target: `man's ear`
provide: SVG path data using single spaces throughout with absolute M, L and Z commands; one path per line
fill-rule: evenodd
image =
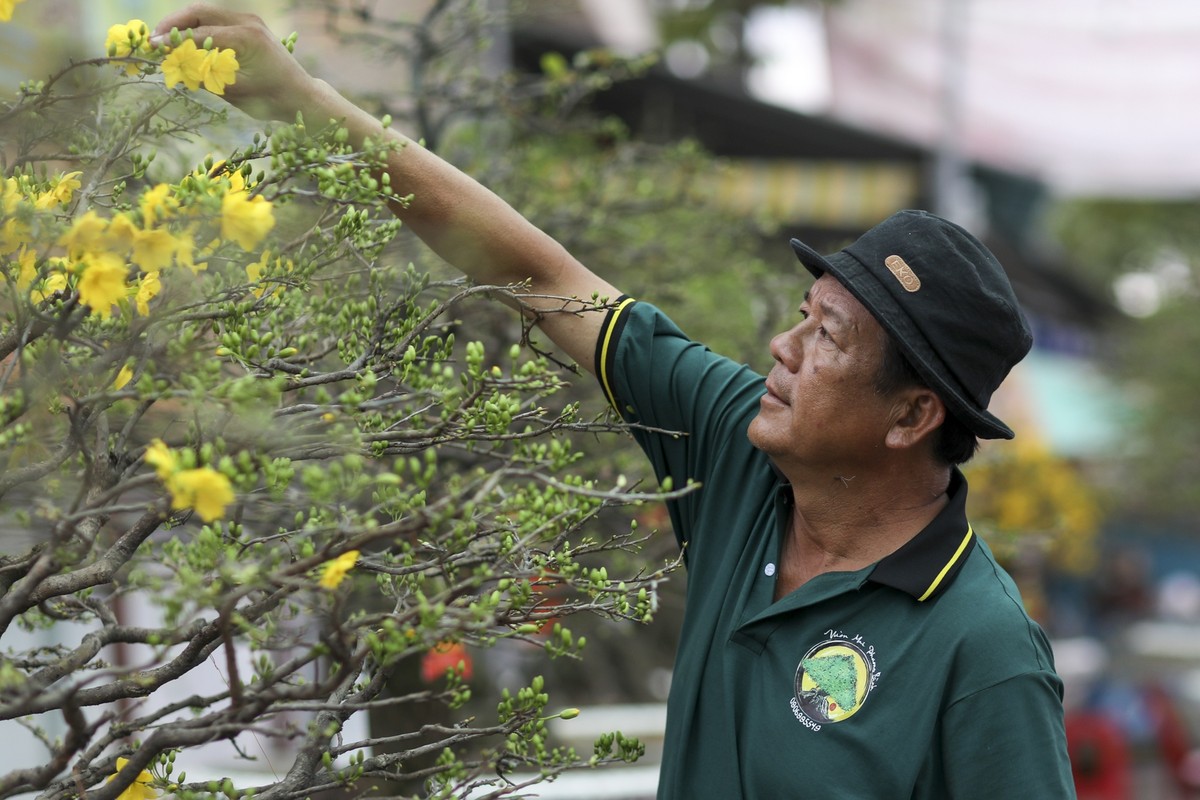
M 934 391 L 924 387 L 914 387 L 898 393 L 892 423 L 885 440 L 887 447 L 899 449 L 911 447 L 928 438 L 944 422 L 946 415 L 944 403 Z

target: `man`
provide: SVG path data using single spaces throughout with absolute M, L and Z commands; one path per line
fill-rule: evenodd
M 1073 796 L 1063 728 L 1060 685 L 1043 632 L 1026 616 L 1014 585 L 965 520 L 966 484 L 955 465 L 971 457 L 977 438 L 1011 438 L 1012 430 L 986 410 L 991 394 L 1032 341 L 1002 268 L 972 235 L 937 216 L 909 211 L 892 216 L 842 252 L 826 257 L 793 240 L 796 255 L 817 280 L 801 305 L 799 324 L 770 341 L 775 364 L 766 379 L 693 343 L 653 306 L 622 297 L 608 313 L 538 314 L 543 331 L 572 358 L 596 374 L 607 397 L 633 428 L 660 476 L 703 485 L 669 508 L 689 569 L 687 609 L 669 705 L 659 798 L 1059 798 Z M 177 27 L 236 51 L 243 68 L 226 95 L 232 102 L 281 119 L 339 119 L 355 141 L 389 135 L 405 145 L 388 160 L 391 185 L 414 199 L 395 212 L 438 253 L 478 281 L 505 285 L 531 279 L 531 295 L 521 301 L 530 314 L 562 308 L 560 298 L 620 297 L 620 293 L 485 188 L 419 146 L 388 130 L 302 69 L 256 17 L 196 4 L 160 22 L 157 36 Z M 648 433 L 650 429 L 686 432 L 679 437 Z

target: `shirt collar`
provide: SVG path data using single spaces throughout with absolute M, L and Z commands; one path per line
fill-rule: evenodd
M 929 524 L 911 540 L 894 552 L 879 561 L 869 575 L 868 580 L 904 591 L 919 601 L 929 600 L 946 590 L 958 574 L 975 544 L 977 538 L 967 520 L 965 509 L 968 483 L 956 467 L 952 472 L 948 490 L 949 502 Z

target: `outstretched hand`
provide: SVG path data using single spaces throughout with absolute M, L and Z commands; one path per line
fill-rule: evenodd
M 328 86 L 308 74 L 287 49 L 259 17 L 253 14 L 233 11 L 201 3 L 195 3 L 163 18 L 156 26 L 152 35 L 154 41 L 166 41 L 174 27 L 185 36 L 190 35 L 198 44 L 210 37 L 215 46 L 234 50 L 239 63 L 236 82 L 226 87 L 224 97 L 240 109 L 259 118 L 292 121 L 298 111 L 310 117 L 317 113 Z

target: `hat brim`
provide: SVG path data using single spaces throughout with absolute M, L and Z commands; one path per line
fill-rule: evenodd
M 986 439 L 1013 439 L 1015 433 L 1001 420 L 971 400 L 952 377 L 952 372 L 932 348 L 926 338 L 868 268 L 850 254 L 841 251 L 825 257 L 797 239 L 792 239 L 790 243 L 799 260 L 815 278 L 827 272 L 856 297 L 889 334 L 922 377 L 940 396 L 950 412 L 978 437 Z

